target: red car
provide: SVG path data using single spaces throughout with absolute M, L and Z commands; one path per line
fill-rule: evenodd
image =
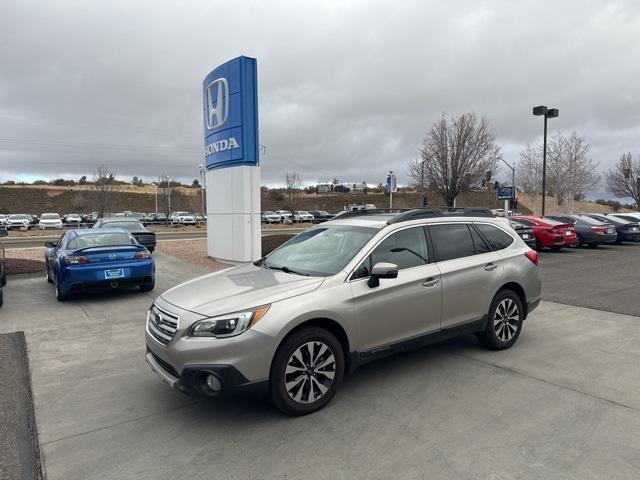
M 564 246 L 575 246 L 577 243 L 577 238 L 575 230 L 572 225 L 548 219 L 544 219 L 532 216 L 514 216 L 510 218 L 531 227 L 536 240 L 536 250 L 547 247 L 553 250 L 558 250 Z

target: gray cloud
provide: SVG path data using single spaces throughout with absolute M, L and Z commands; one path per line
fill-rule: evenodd
M 417 155 L 418 146 L 427 128 L 443 112 L 452 115 L 474 110 L 490 119 L 507 161 L 515 161 L 524 142 L 540 140 L 541 120 L 531 115 L 531 106 L 542 103 L 560 108 L 560 117 L 549 124 L 553 130 L 577 131 L 589 138 L 593 155 L 605 170 L 626 150 L 637 152 L 640 127 L 639 62 L 640 5 L 635 2 L 570 1 L 330 2 L 95 1 L 91 2 L 10 0 L 0 4 L 0 178 L 30 178 L 90 174 L 98 162 L 108 163 L 123 177 L 139 175 L 151 179 L 163 172 L 185 180 L 195 178 L 201 158 L 201 81 L 209 69 L 241 53 L 259 59 L 260 142 L 268 147 L 262 159 L 263 183 L 282 183 L 285 170 L 298 170 L 305 181 L 339 179 L 379 183 L 388 169 L 398 171 L 400 181 L 406 181 L 406 162 Z

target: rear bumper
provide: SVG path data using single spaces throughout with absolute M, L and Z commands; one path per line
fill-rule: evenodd
M 128 281 L 148 277 L 154 278 L 155 271 L 155 267 L 152 259 L 130 261 L 99 265 L 95 264 L 88 264 L 67 266 L 61 269 L 62 271 L 58 273 L 58 281 L 65 284 L 70 285 L 75 283 L 89 285 L 100 285 L 105 283 L 108 285 L 112 280 L 122 284 Z M 116 269 L 123 269 L 126 276 L 119 278 L 106 278 L 105 270 L 113 270 Z
M 82 282 L 68 282 L 68 289 L 69 293 L 98 292 L 107 291 L 117 289 L 148 285 L 154 282 L 154 278 L 152 274 L 147 276 L 98 281 Z
M 538 307 L 541 301 L 541 298 L 539 298 L 535 300 L 530 302 L 527 302 L 527 316 L 534 310 Z

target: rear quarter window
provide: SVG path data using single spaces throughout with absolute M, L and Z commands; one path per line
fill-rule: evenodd
M 504 249 L 511 245 L 514 241 L 513 237 L 508 234 L 500 229 L 492 225 L 486 224 L 476 224 L 476 226 L 494 250 L 499 250 Z

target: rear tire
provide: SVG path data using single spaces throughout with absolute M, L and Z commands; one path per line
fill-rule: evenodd
M 2 307 L 3 303 L 3 289 L 1 285 L 0 287 L 0 307 Z
M 56 299 L 60 302 L 63 302 L 69 299 L 69 295 L 61 292 L 58 286 L 58 285 L 57 277 L 54 282 L 55 288 Z
M 599 244 L 597 243 L 592 243 L 588 244 L 588 247 L 591 248 L 595 248 L 599 247 Z
M 153 290 L 155 286 L 155 281 L 149 284 L 140 285 L 140 287 L 139 287 L 142 292 L 148 292 Z
M 584 244 L 583 240 L 581 236 L 582 235 L 577 234 L 576 237 L 576 248 L 582 247 Z
M 343 379 L 345 362 L 343 349 L 335 336 L 325 329 L 318 327 L 309 327 L 296 332 L 285 339 L 276 353 L 271 369 L 269 395 L 273 404 L 285 414 L 293 416 L 305 415 L 318 411 L 326 405 L 334 395 Z
M 542 250 L 542 246 L 539 240 L 536 237 L 535 244 L 535 249 L 536 251 L 540 251 Z
M 477 335 L 480 342 L 487 348 L 494 350 L 502 350 L 511 347 L 517 340 L 520 334 L 524 317 L 524 311 L 521 299 L 514 291 L 507 289 L 498 292 L 491 304 L 488 315 L 487 324 L 484 331 Z
M 552 246 L 549 248 L 553 251 L 558 251 L 563 247 L 561 246 Z

